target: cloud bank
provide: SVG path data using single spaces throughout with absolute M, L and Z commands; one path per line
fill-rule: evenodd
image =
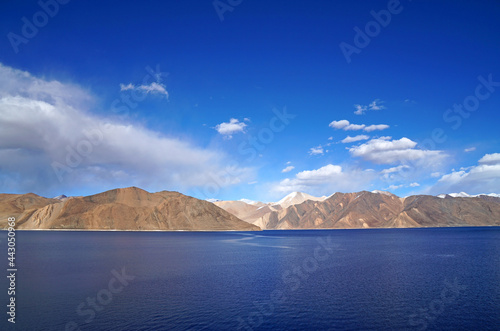
M 229 160 L 227 156 L 218 151 L 198 147 L 191 142 L 150 130 L 132 123 L 125 123 L 91 114 L 90 110 L 94 105 L 94 98 L 90 93 L 75 85 L 35 77 L 27 72 L 14 69 L 0 64 L 0 160 L 0 191 L 25 193 L 30 191 L 47 196 L 70 192 L 75 189 L 96 191 L 122 186 L 138 186 L 150 190 L 183 189 L 213 184 L 218 174 L 231 173 L 231 181 L 217 182 L 218 186 L 231 185 L 251 176 L 251 170 L 233 165 L 228 169 Z
M 478 164 L 474 166 L 456 171 L 443 175 L 433 187 L 428 191 L 432 194 L 465 192 L 469 194 L 494 193 L 500 193 L 500 153 L 485 154 L 481 159 L 478 160 Z
M 329 195 L 335 192 L 352 192 L 358 190 L 366 189 L 372 180 L 376 178 L 375 172 L 371 170 L 349 169 L 345 169 L 339 165 L 328 164 L 320 168 L 312 170 L 308 170 L 297 173 L 294 178 L 286 178 L 273 187 L 273 191 L 285 194 L 296 191 L 307 192 L 316 196 Z
M 382 137 L 373 139 L 361 145 L 350 148 L 349 151 L 353 157 L 360 157 L 365 160 L 378 164 L 414 163 L 417 161 L 422 162 L 426 162 L 428 166 L 434 164 L 441 162 L 446 156 L 442 151 L 436 150 L 423 150 L 415 148 L 417 143 L 405 137 L 398 140 L 391 140 L 393 137 Z

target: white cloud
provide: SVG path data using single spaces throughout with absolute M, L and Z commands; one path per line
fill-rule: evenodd
M 286 167 L 280 172 L 285 173 L 289 172 L 295 168 L 294 166 L 288 166 Z
M 328 125 L 331 127 L 337 129 L 343 129 L 348 126 L 350 125 L 349 121 L 345 120 L 342 120 L 338 121 L 333 121 Z
M 150 83 L 152 84 L 146 85 L 139 85 L 137 86 L 130 83 L 126 85 L 122 84 L 120 84 L 120 91 L 124 91 L 131 90 L 141 91 L 147 94 L 157 94 L 166 96 L 168 99 L 169 95 L 164 85 L 160 83 L 154 82 Z
M 384 102 L 376 98 L 376 100 L 372 101 L 368 106 L 357 104 L 354 105 L 355 109 L 356 109 L 354 113 L 354 114 L 358 115 L 362 115 L 366 113 L 367 110 L 380 110 L 385 109 L 385 106 L 384 106 L 380 104 Z
M 380 173 L 382 175 L 381 178 L 385 180 L 395 180 L 403 177 L 404 178 L 406 173 L 410 168 L 410 166 L 406 165 L 398 165 L 400 166 L 392 167 L 387 169 L 383 169 Z
M 356 135 L 358 136 L 353 136 L 355 137 L 348 136 L 341 141 L 343 143 L 349 143 L 364 140 L 368 140 L 370 137 L 366 135 Z
M 450 173 L 442 176 L 436 184 L 430 190 L 431 194 L 465 192 L 469 194 L 494 193 L 500 193 L 500 153 L 496 153 L 492 154 L 486 154 L 478 161 L 478 165 L 471 167 L 465 169 L 467 170 L 453 171 Z
M 364 124 L 352 124 L 347 120 L 341 120 L 339 121 L 333 121 L 328 125 L 331 127 L 335 129 L 341 129 L 345 131 L 352 131 L 363 130 L 369 132 L 376 130 L 384 130 L 388 128 L 389 128 L 389 126 L 384 124 L 373 125 L 367 126 Z
M 356 112 L 355 110 L 354 114 L 359 115 L 361 115 L 365 113 L 367 109 L 367 106 L 363 106 L 359 104 L 355 104 L 354 107 L 356 108 Z
M 322 155 L 324 154 L 324 150 L 322 146 L 317 146 L 319 147 L 314 147 L 310 149 L 309 154 L 312 155 Z
M 40 194 L 66 193 L 74 189 L 95 191 L 133 185 L 152 190 L 177 189 L 212 186 L 225 187 L 253 176 L 251 169 L 240 167 L 236 164 L 231 165 L 228 156 L 217 151 L 199 147 L 188 141 L 159 133 L 131 123 L 120 122 L 92 114 L 87 110 L 96 104 L 94 97 L 82 88 L 69 84 L 37 78 L 28 73 L 0 65 L 0 160 L 0 185 L 3 191 L 18 192 L 32 192 Z M 223 181 L 214 182 L 214 175 L 223 176 Z
M 295 191 L 303 191 L 317 196 L 324 195 L 329 195 L 335 192 L 351 192 L 367 188 L 371 180 L 375 178 L 376 174 L 372 171 L 355 169 L 344 169 L 338 165 L 329 164 L 318 169 L 299 172 L 292 178 L 288 178 L 283 180 L 273 188 L 274 192 L 287 193 Z
M 409 185 L 401 184 L 397 185 L 393 184 L 386 188 L 383 189 L 386 190 L 397 190 L 404 187 L 418 187 L 421 185 L 413 181 L 413 183 L 407 184 Z
M 225 136 L 229 139 L 231 139 L 233 134 L 240 132 L 244 132 L 246 126 L 248 125 L 242 122 L 239 122 L 239 120 L 234 118 L 231 118 L 229 122 L 224 122 L 219 124 L 215 126 L 215 130 L 219 133 Z
M 442 173 L 440 172 L 433 172 L 432 174 L 431 172 L 431 177 L 436 178 L 442 176 Z
M 389 125 L 381 124 L 377 124 L 379 125 L 374 125 L 366 126 L 363 131 L 370 132 L 377 130 L 384 130 L 389 128 Z
M 416 161 L 424 161 L 429 165 L 439 163 L 446 155 L 441 151 L 415 149 L 417 143 L 405 137 L 398 140 L 390 140 L 392 137 L 380 137 L 382 138 L 373 139 L 359 146 L 356 146 L 349 149 L 352 156 L 356 157 L 360 157 L 365 160 L 373 162 L 377 164 L 385 164 L 404 163 Z
M 401 171 L 404 169 L 406 169 L 411 168 L 407 165 L 398 165 L 400 166 L 392 167 L 387 169 L 383 169 L 381 172 L 381 174 L 389 174 Z
M 464 149 L 464 152 L 471 152 L 476 150 L 476 147 L 470 147 L 472 148 L 468 148 Z
M 383 190 L 396 190 L 402 187 L 403 187 L 402 183 L 401 185 L 391 185 L 388 187 Z
M 384 106 L 379 104 L 384 102 L 376 98 L 376 100 L 372 101 L 372 103 L 370 103 L 369 108 L 371 110 L 381 110 L 387 108 Z
M 341 166 L 329 164 L 329 165 L 323 167 L 316 170 L 304 171 L 300 172 L 295 176 L 299 179 L 304 180 L 313 180 L 320 179 L 318 180 L 326 179 L 330 176 L 332 175 L 339 174 L 343 171 Z
M 494 153 L 492 154 L 487 154 L 482 157 L 478 162 L 478 163 L 488 165 L 496 165 L 500 164 L 500 153 Z

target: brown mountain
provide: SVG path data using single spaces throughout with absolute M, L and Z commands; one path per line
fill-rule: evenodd
M 432 227 L 461 226 L 486 226 L 493 225 L 500 226 L 500 199 L 486 196 L 469 198 L 453 197 L 440 198 L 432 196 L 412 196 L 405 198 L 401 198 L 387 192 L 371 192 L 364 191 L 355 193 L 336 193 L 323 201 L 313 201 L 309 200 L 299 204 L 292 205 L 282 210 L 269 212 L 256 220 L 243 218 L 264 229 L 309 229 L 342 228 Z
M 242 201 L 215 201 L 214 204 L 230 213 L 243 220 L 249 223 L 253 223 L 257 221 L 264 216 L 274 211 L 277 211 L 283 208 L 279 205 L 274 205 L 261 203 L 257 204 L 249 204 Z
M 21 229 L 64 229 L 97 230 L 211 230 L 217 231 L 222 230 L 261 230 L 256 226 L 245 222 L 209 202 L 186 196 L 176 192 L 165 191 L 154 193 L 150 193 L 139 188 L 131 187 L 132 188 L 116 189 L 89 196 L 72 198 L 62 201 L 51 199 L 41 200 L 36 209 L 23 210 L 19 209 L 17 214 L 8 214 L 17 217 L 16 228 Z M 4 211 L 4 203 L 0 203 L 0 209 L 4 215 L 9 213 Z M 25 199 L 21 195 L 20 199 Z
M 26 194 L 0 194 L 0 228 L 5 228 L 7 224 L 8 217 L 14 217 L 17 219 L 23 214 L 28 216 L 35 212 L 38 209 L 45 206 L 50 204 L 59 202 L 59 200 L 46 198 L 37 195 L 32 193 Z

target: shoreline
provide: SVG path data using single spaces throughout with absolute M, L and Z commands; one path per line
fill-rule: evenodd
M 500 228 L 500 225 L 483 225 L 477 226 L 466 225 L 462 226 L 440 226 L 418 227 L 408 227 L 364 228 L 327 228 L 321 229 L 315 228 L 293 229 L 278 229 L 244 230 L 129 230 L 107 229 L 15 229 L 15 231 L 43 231 L 66 232 L 255 232 L 259 233 L 265 231 L 316 231 L 347 230 L 380 230 L 403 229 L 433 229 L 456 228 Z M 8 229 L 0 229 L 2 231 L 8 232 Z

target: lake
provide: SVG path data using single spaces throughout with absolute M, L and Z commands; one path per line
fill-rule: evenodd
M 80 232 L 17 231 L 16 318 L 15 329 L 7 320 L 6 312 L 8 280 L 4 275 L 0 282 L 4 310 L 0 324 L 1 330 L 279 330 L 500 330 L 500 228 L 476 228 L 442 228 L 408 229 L 265 231 L 259 232 Z M 0 234 L 2 255 L 7 276 L 7 233 L 3 230 Z

